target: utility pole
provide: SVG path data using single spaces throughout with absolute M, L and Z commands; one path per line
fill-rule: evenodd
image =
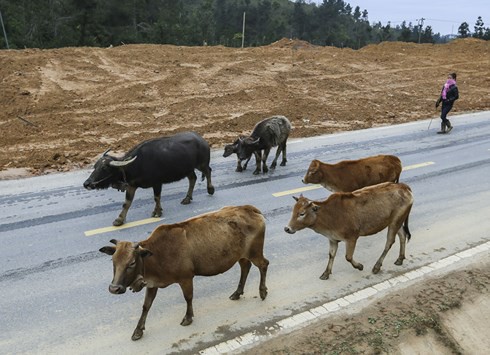
M 245 22 L 246 14 L 244 11 L 243 15 L 243 19 L 242 34 L 242 41 L 241 48 L 244 48 L 244 44 L 245 32 Z
M 7 49 L 9 49 L 9 45 L 6 32 L 4 25 L 3 18 L 0 10 L 0 20 L 3 31 Z
M 421 35 L 423 23 L 425 19 L 426 18 L 423 18 L 415 20 L 418 21 L 419 25 L 418 42 L 420 45 L 421 41 Z

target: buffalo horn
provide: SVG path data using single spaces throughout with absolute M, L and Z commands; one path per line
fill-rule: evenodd
M 110 166 L 115 167 L 124 167 L 134 162 L 137 157 L 137 156 L 134 157 L 128 160 L 120 161 L 111 161 L 109 164 Z

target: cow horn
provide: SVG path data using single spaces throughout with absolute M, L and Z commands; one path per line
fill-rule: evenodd
M 115 160 L 110 162 L 109 165 L 113 167 L 124 167 L 134 162 L 137 157 L 137 156 L 134 157 L 128 160 L 120 161 L 115 161 Z

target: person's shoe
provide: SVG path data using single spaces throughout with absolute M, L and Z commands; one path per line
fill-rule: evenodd
M 453 127 L 449 121 L 448 120 L 446 124 L 447 130 L 446 128 L 446 133 L 449 133 L 453 128 Z
M 437 134 L 445 134 L 446 132 L 446 126 L 444 122 L 441 122 L 441 131 L 438 131 Z

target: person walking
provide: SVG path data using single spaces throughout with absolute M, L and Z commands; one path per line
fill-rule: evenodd
M 447 118 L 447 115 L 452 108 L 454 103 L 459 97 L 459 93 L 458 88 L 456 84 L 457 73 L 452 73 L 448 75 L 447 80 L 442 89 L 439 97 L 435 104 L 436 110 L 442 101 L 441 116 L 441 130 L 436 133 L 441 134 L 449 133 L 453 128 L 450 122 Z

